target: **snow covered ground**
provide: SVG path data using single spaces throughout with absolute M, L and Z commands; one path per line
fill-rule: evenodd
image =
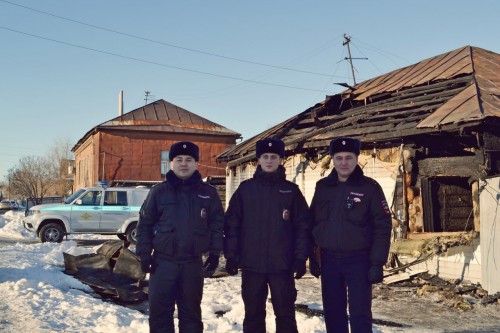
M 116 237 L 90 236 L 71 236 L 60 244 L 48 243 L 41 243 L 30 233 L 22 227 L 22 212 L 8 212 L 0 216 L 0 332 L 24 332 L 148 332 L 148 317 L 143 313 L 96 298 L 91 288 L 71 276 L 64 274 L 63 252 L 75 255 L 94 252 L 99 246 L 87 248 L 77 246 L 76 239 L 116 239 Z M 243 303 L 239 292 L 241 280 L 239 276 L 230 277 L 206 279 L 202 307 L 205 332 L 242 332 L 242 323 L 244 315 Z M 297 303 L 306 304 L 313 309 L 321 309 L 322 305 L 319 280 L 307 275 L 297 282 L 298 296 Z M 297 318 L 299 333 L 315 333 L 326 332 L 323 317 L 311 316 L 297 312 Z M 441 328 L 439 324 L 434 329 L 423 321 L 422 326 L 412 326 L 404 329 L 379 325 L 374 325 L 373 331 L 377 333 L 408 332 L 460 332 Z M 269 332 L 275 332 L 273 307 L 268 303 L 267 327 Z M 395 303 L 386 303 L 397 307 L 385 313 L 386 320 L 391 319 L 390 312 L 411 312 L 411 306 L 404 310 Z M 374 317 L 384 316 L 383 312 L 374 310 Z M 227 311 L 223 316 L 218 317 L 214 312 Z M 374 300 L 374 308 L 385 303 Z M 491 332 L 488 330 L 478 330 L 478 332 Z

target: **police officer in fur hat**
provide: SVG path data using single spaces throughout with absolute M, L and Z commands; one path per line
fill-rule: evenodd
M 310 214 L 304 197 L 296 184 L 286 180 L 285 169 L 281 163 L 286 153 L 283 141 L 276 139 L 264 139 L 256 142 L 256 155 L 258 159 L 258 166 L 252 178 L 241 183 L 237 190 L 231 197 L 225 218 L 224 237 L 224 252 L 227 272 L 232 275 L 238 274 L 238 267 L 242 272 L 242 296 L 245 308 L 245 317 L 243 323 L 243 331 L 250 333 L 266 333 L 266 304 L 269 288 L 271 293 L 271 299 L 276 319 L 276 333 L 290 333 L 297 332 L 294 303 L 297 295 L 294 279 L 300 279 L 306 272 L 306 263 L 311 245 L 310 238 Z
M 179 332 L 194 333 L 203 331 L 201 306 L 204 276 L 211 276 L 217 267 L 223 246 L 223 234 L 224 214 L 222 205 L 215 188 L 203 182 L 200 174 L 197 170 L 199 158 L 199 147 L 191 142 L 177 142 L 170 147 L 169 156 L 171 169 L 166 175 L 166 180 L 152 188 L 142 206 L 137 231 L 137 240 L 136 253 L 140 257 L 142 272 L 150 273 L 149 286 L 149 305 L 150 309 L 149 320 L 150 332 L 175 332 L 173 316 L 175 305 L 177 305 L 179 323 Z M 208 259 L 202 264 L 202 255 L 209 251 Z
M 310 272 L 317 277 L 321 276 L 324 315 L 327 332 L 349 333 L 347 307 L 349 305 L 350 333 L 361 333 L 372 332 L 372 314 L 371 310 L 372 284 L 382 282 L 383 276 L 383 266 L 387 260 L 390 246 L 391 218 L 389 208 L 380 185 L 374 180 L 363 175 L 363 171 L 358 165 L 358 157 L 360 153 L 360 142 L 356 139 L 346 137 L 332 140 L 329 147 L 330 154 L 333 158 L 334 168 L 329 176 L 318 181 L 311 205 L 313 217 L 313 235 L 316 255 L 310 257 Z

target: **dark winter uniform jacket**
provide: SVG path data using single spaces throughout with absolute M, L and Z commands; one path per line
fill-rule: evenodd
M 311 209 L 313 216 L 313 235 L 315 243 L 323 250 L 342 256 L 354 255 L 364 253 L 368 254 L 373 265 L 383 265 L 387 260 L 390 243 L 390 236 L 392 223 L 389 208 L 380 185 L 374 180 L 363 175 L 362 169 L 358 165 L 346 182 L 339 182 L 337 173 L 335 169 L 331 172 L 329 176 L 317 182 L 314 196 L 311 205 Z
M 219 255 L 223 246 L 223 236 L 224 214 L 221 202 L 215 188 L 203 182 L 198 170 L 188 179 L 183 181 L 174 175 L 173 171 L 169 171 L 166 176 L 166 180 L 152 188 L 141 208 L 137 232 L 138 242 L 136 248 L 137 256 L 150 255 L 154 249 L 154 255 L 160 258 L 179 260 L 190 260 L 198 257 L 203 253 L 208 251 L 212 254 Z
M 311 244 L 310 239 L 310 213 L 306 202 L 297 185 L 286 180 L 284 167 L 280 165 L 278 171 L 271 173 L 263 172 L 259 165 L 252 179 L 242 182 L 231 198 L 225 217 L 224 238 L 224 254 L 226 258 L 239 258 L 239 268 L 260 273 L 270 273 L 284 271 L 291 271 L 294 259 L 300 259 L 305 261 L 308 257 Z

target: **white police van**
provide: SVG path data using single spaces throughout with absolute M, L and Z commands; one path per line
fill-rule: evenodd
M 136 243 L 136 227 L 139 217 L 139 211 L 150 189 L 143 187 L 106 187 L 104 183 L 100 186 L 83 188 L 78 190 L 61 204 L 48 204 L 33 206 L 26 213 L 23 223 L 25 228 L 32 232 L 36 233 L 42 242 L 61 242 L 66 234 L 88 234 L 117 235 L 120 239 L 127 240 L 134 244 Z

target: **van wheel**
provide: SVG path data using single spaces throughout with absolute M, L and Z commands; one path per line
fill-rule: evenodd
M 127 240 L 127 235 L 125 234 L 117 234 L 117 237 L 121 240 Z
M 127 240 L 132 244 L 136 245 L 137 243 L 137 233 L 136 226 L 137 228 L 137 223 L 133 223 L 127 228 L 126 237 L 127 235 Z
M 39 237 L 42 242 L 55 242 L 59 243 L 63 240 L 64 234 L 63 228 L 58 224 L 54 223 L 50 223 L 41 228 L 41 229 L 39 233 Z

